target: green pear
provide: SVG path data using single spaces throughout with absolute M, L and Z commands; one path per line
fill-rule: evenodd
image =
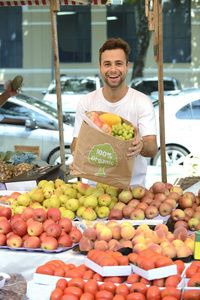
M 42 186 L 42 190 L 45 191 L 47 189 L 51 188 L 52 189 L 53 188 L 54 190 L 54 182 L 53 184 L 50 182 L 48 182 L 43 185 Z M 52 180 L 52 182 L 53 182 L 53 181 Z
M 70 198 L 70 199 L 66 201 L 66 208 L 74 212 L 79 208 L 79 200 L 74 198 Z
M 63 192 L 69 188 L 73 187 L 72 186 L 72 184 L 68 184 L 70 183 L 62 185 L 61 186 L 61 190 L 62 188 Z
M 62 191 L 61 187 L 57 187 L 54 192 L 54 194 L 58 196 L 59 197 L 61 195 L 63 195 L 63 189 Z
M 102 188 L 104 189 L 104 194 L 106 191 L 106 187 L 107 189 L 108 185 L 101 183 L 98 182 L 96 186 L 97 189 Z
M 100 207 L 101 206 L 97 205 L 94 210 L 96 212 L 97 214 L 97 212 Z
M 83 205 L 85 200 L 86 196 L 82 195 L 84 196 L 82 196 L 78 199 L 79 201 L 80 206 Z
M 69 198 L 67 195 L 61 195 L 58 197 L 61 203 L 61 206 L 65 206 L 66 205 L 66 201 L 70 199 Z
M 84 205 L 86 208 L 90 208 L 89 207 L 93 209 L 98 205 L 98 201 L 96 197 L 91 195 L 90 196 L 86 196 L 86 197 L 84 201 Z
M 80 181 L 77 181 L 77 191 L 83 195 L 85 195 L 86 190 L 90 187 L 89 185 Z
M 77 191 L 77 195 L 76 198 L 78 199 L 83 196 L 78 192 Z
M 48 199 L 53 195 L 55 190 L 54 187 L 53 187 L 49 185 L 49 186 L 44 189 L 43 188 L 43 193 L 45 198 Z
M 31 200 L 34 202 L 37 202 L 42 203 L 44 199 L 44 195 L 42 190 L 40 189 L 38 189 L 38 190 L 34 192 L 31 196 Z
M 81 206 L 77 209 L 76 214 L 79 218 L 82 218 L 82 215 L 83 211 L 87 208 L 85 206 Z
M 61 218 L 67 218 L 71 220 L 73 220 L 75 217 L 75 213 L 73 211 L 66 209 L 62 212 L 61 213 Z
M 67 209 L 63 206 L 62 206 L 60 208 L 59 206 L 59 210 L 61 211 L 61 213 Z
M 96 187 L 91 187 L 87 188 L 87 189 L 85 193 L 86 196 L 88 196 L 92 194 L 96 189 Z
M 55 188 L 61 187 L 60 186 L 65 184 L 66 183 L 62 180 L 58 178 L 54 181 L 56 182 L 54 184 Z
M 98 218 L 102 219 L 103 218 L 107 218 L 109 214 L 110 211 L 108 207 L 106 206 L 102 206 L 98 209 L 97 214 Z
M 45 184 L 49 182 L 46 180 L 42 180 L 38 183 L 37 187 L 40 188 L 42 188 L 44 185 Z
M 16 206 L 14 210 L 14 214 L 21 214 L 26 207 L 27 206 L 25 206 L 19 205 L 21 206 Z
M 31 196 L 32 194 L 38 190 L 38 188 L 36 187 L 34 188 L 30 191 L 28 193 L 31 198 Z
M 94 210 L 90 207 L 87 208 L 83 211 L 82 216 L 83 219 L 92 221 L 96 219 L 97 217 L 97 215 Z
M 30 197 L 28 193 L 23 193 L 19 196 L 18 196 L 17 200 L 17 204 L 20 206 L 25 206 L 25 207 L 29 206 L 30 202 Z
M 117 201 L 116 201 L 113 199 L 112 198 L 110 205 L 108 206 L 109 210 L 113 209 L 113 208 Z
M 98 198 L 100 196 L 104 194 L 104 189 L 102 188 L 97 188 L 99 189 L 95 189 L 95 191 L 91 194 L 94 196 Z
M 47 204 L 47 208 L 54 207 L 55 207 L 59 208 L 61 203 L 58 197 L 54 195 L 53 196 L 49 198 Z
M 48 209 L 47 202 L 48 204 L 49 199 L 45 199 L 42 204 L 42 206 L 46 209 Z
M 106 193 L 110 195 L 112 197 L 113 196 L 117 197 L 119 193 L 119 188 L 112 186 L 108 186 L 106 189 Z
M 64 194 L 68 196 L 70 197 L 68 198 L 76 198 L 77 195 L 77 191 L 76 190 L 72 188 L 68 188 L 68 189 L 64 191 Z

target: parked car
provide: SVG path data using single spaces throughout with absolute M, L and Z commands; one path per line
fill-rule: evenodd
M 82 96 L 95 90 L 103 86 L 103 83 L 101 79 L 98 75 L 92 76 L 72 76 L 62 75 L 60 78 L 61 88 L 62 108 L 64 112 L 70 113 L 74 118 L 75 114 L 77 105 L 79 100 Z M 53 80 L 48 89 L 47 92 L 43 92 L 43 94 L 45 94 L 43 99 L 47 104 L 53 106 L 51 107 L 57 108 L 56 82 Z
M 139 77 L 135 78 L 130 82 L 129 87 L 131 87 L 145 94 L 150 96 L 152 92 L 158 91 L 158 77 Z M 163 79 L 164 87 L 164 91 L 177 90 L 181 90 L 182 88 L 180 82 L 176 79 L 172 77 L 164 77 Z
M 14 151 L 14 145 L 40 146 L 41 159 L 51 165 L 57 164 L 61 162 L 60 153 L 59 132 L 58 115 L 56 110 L 36 98 L 29 96 L 20 92 L 19 94 L 8 99 L 4 105 L 0 109 L 0 151 Z M 72 159 L 70 148 L 72 140 L 72 133 L 73 129 L 71 120 L 68 115 L 63 115 L 64 143 L 65 141 L 65 153 L 66 165 L 69 165 Z M 0 89 L 0 93 L 4 92 Z
M 166 161 L 167 165 L 182 165 L 186 156 L 190 153 L 195 154 L 199 153 L 199 135 L 198 131 L 200 127 L 200 89 L 184 89 L 175 94 L 168 92 L 168 95 L 164 95 L 164 104 L 165 126 L 165 134 L 166 156 Z M 155 166 L 157 165 L 161 165 L 160 138 L 159 127 L 159 108 L 158 103 L 154 106 L 155 110 L 158 130 L 158 143 L 159 149 L 157 155 L 151 159 L 150 164 Z

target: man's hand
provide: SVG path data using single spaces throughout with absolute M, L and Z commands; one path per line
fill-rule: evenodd
M 128 148 L 129 153 L 128 151 L 127 155 L 128 159 L 130 159 L 137 156 L 142 150 L 144 146 L 144 144 L 142 140 L 140 138 L 137 127 L 135 126 L 134 125 L 135 139 L 132 143 L 132 146 Z
M 73 170 L 73 162 L 69 165 L 69 168 L 72 172 Z M 74 150 L 72 153 L 72 156 L 74 156 Z

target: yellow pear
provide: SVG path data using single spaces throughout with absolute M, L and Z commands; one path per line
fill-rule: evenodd
M 19 196 L 18 196 L 17 200 L 17 204 L 20 206 L 25 206 L 25 207 L 29 206 L 30 202 L 30 197 L 28 193 L 23 193 Z
M 58 196 L 59 197 L 61 195 L 63 195 L 63 189 L 62 191 L 61 187 L 57 187 L 54 192 L 54 194 Z
M 75 213 L 72 211 L 67 209 L 65 210 L 61 213 L 61 218 L 65 218 L 64 217 L 69 219 L 72 220 L 75 218 Z
M 42 203 L 44 199 L 44 195 L 42 190 L 40 189 L 38 189 L 38 190 L 34 192 L 31 196 L 31 200 L 34 202 L 37 202 Z
M 40 181 L 39 182 L 37 186 L 38 188 L 42 188 L 44 185 L 45 184 L 49 182 L 46 180 L 42 180 Z
M 77 194 L 77 191 L 75 189 L 71 188 L 67 189 L 64 193 L 64 194 L 69 196 L 69 198 L 76 198 Z
M 56 182 L 54 184 L 55 188 L 61 187 L 60 186 L 65 184 L 66 183 L 62 180 L 58 178 L 54 181 Z
M 68 199 L 66 202 L 66 208 L 70 210 L 75 212 L 79 207 L 79 200 L 74 198 L 70 198 L 72 199 Z

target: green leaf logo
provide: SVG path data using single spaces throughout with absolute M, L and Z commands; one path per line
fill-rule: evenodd
M 106 144 L 95 145 L 91 150 L 89 154 L 89 162 L 100 167 L 99 171 L 94 175 L 101 176 L 106 176 L 104 169 L 106 167 L 115 167 L 117 164 L 117 156 L 110 144 L 106 143 Z

